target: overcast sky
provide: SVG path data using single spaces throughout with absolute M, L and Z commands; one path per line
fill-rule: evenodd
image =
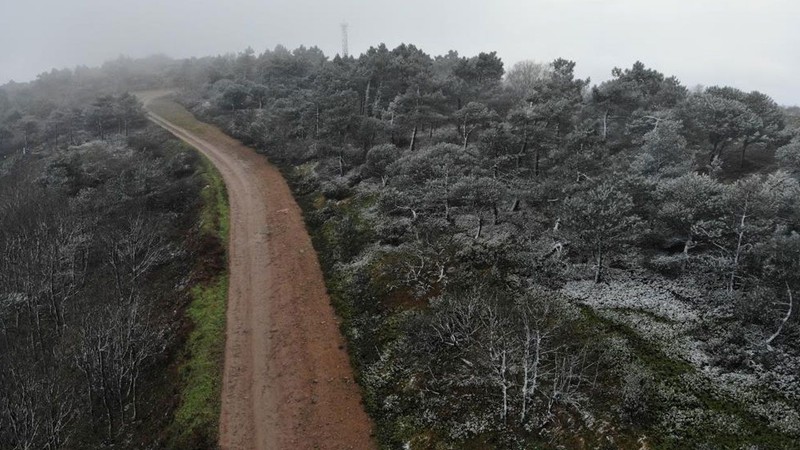
M 782 104 L 800 104 L 800 0 L 789 0 L 397 0 L 0 0 L 0 82 L 29 80 L 45 70 L 79 65 L 97 65 L 122 54 L 136 58 L 160 52 L 175 57 L 199 56 L 239 51 L 250 45 L 258 52 L 281 43 L 290 48 L 300 45 L 317 45 L 331 56 L 341 49 L 340 22 L 349 22 L 350 53 L 357 54 L 382 41 L 392 47 L 402 42 L 415 43 L 433 56 L 454 49 L 464 56 L 495 49 L 508 66 L 521 59 L 548 61 L 561 56 L 576 61 L 578 74 L 598 82 L 609 78 L 613 66 L 629 67 L 636 59 L 667 74 L 678 76 L 686 86 L 723 84 L 766 93 Z

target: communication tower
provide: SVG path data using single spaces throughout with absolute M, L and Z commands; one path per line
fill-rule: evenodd
M 349 57 L 348 42 L 348 23 L 341 23 L 342 46 L 342 57 Z

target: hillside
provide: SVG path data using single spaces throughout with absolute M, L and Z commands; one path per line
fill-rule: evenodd
M 692 93 L 677 80 L 637 62 L 628 69 L 613 69 L 613 80 L 595 86 L 573 75 L 574 62 L 561 59 L 548 64 L 522 63 L 507 70 L 496 54 L 430 56 L 411 44 L 391 49 L 378 45 L 357 57 L 327 59 L 314 47 L 207 58 L 184 67 L 183 79 L 191 79 L 181 99 L 196 112 L 283 165 L 302 203 L 350 344 L 371 413 L 379 423 L 381 441 L 387 448 L 520 448 L 535 445 L 571 448 L 790 448 L 800 435 L 796 304 L 798 251 L 798 131 L 787 112 L 762 93 L 715 86 Z
M 525 62 L 509 67 L 494 52 L 465 57 L 454 51 L 435 57 L 408 43 L 391 49 L 381 44 L 360 55 L 328 58 L 316 47 L 240 53 L 179 61 L 121 61 L 128 76 L 78 89 L 86 75 L 70 71 L 45 74 L 33 83 L 0 87 L 0 148 L 6 180 L 27 173 L 29 189 L 67 209 L 126 193 L 121 170 L 92 168 L 99 155 L 149 154 L 157 147 L 131 136 L 124 138 L 140 116 L 125 89 L 176 87 L 177 102 L 279 165 L 305 215 L 367 408 L 383 448 L 792 449 L 800 439 L 800 325 L 796 301 L 800 290 L 800 125 L 797 109 L 781 107 L 766 94 L 719 86 L 689 90 L 675 79 L 639 62 L 612 70 L 612 79 L 597 85 L 575 76 L 575 61 Z M 18 288 L 42 282 L 9 281 L 1 285 L 4 361 L 25 361 L 28 352 L 75 342 L 60 336 L 64 326 L 50 290 L 40 296 L 38 308 L 29 308 Z M 91 418 L 94 439 L 113 434 L 134 414 L 124 398 L 109 417 L 93 388 L 74 387 L 82 413 L 58 429 L 78 443 L 80 417 Z M 183 242 L 175 223 L 190 229 L 194 210 L 187 202 L 162 223 L 159 214 L 172 211 L 156 196 L 141 213 L 173 246 Z M 103 277 L 87 285 L 108 296 L 107 251 L 94 239 L 72 256 L 99 268 L 86 272 Z M 195 177 L 195 168 L 160 162 L 129 180 L 154 189 L 150 176 L 167 180 Z M 0 245 L 15 246 L 31 228 L 0 214 Z M 10 388 L 0 394 L 0 434 L 18 419 L 9 406 L 18 391 Z M 34 154 L 44 162 L 31 170 L 12 161 L 29 161 Z M 67 108 L 56 92 L 69 92 L 78 108 Z M 14 205 L 12 190 L 1 191 L 2 205 Z M 149 160 L 138 155 L 119 164 L 122 168 Z M 41 340 L 34 330 L 41 310 L 44 330 Z M 152 371 L 168 350 L 153 351 Z M 69 311 L 73 321 L 88 315 L 79 307 Z M 137 191 L 123 198 L 150 199 Z

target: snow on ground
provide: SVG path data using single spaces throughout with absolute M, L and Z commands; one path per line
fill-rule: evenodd
M 646 283 L 630 280 L 596 284 L 591 281 L 574 281 L 567 284 L 564 288 L 564 293 L 595 309 L 620 309 L 633 310 L 649 313 L 667 321 L 682 323 L 698 323 L 699 315 L 694 307 L 674 294 L 676 287 L 664 281 L 653 281 Z M 680 296 L 685 298 L 699 294 L 681 287 Z
M 754 363 L 745 371 L 731 371 L 712 365 L 712 357 L 705 351 L 706 343 L 698 338 L 698 329 L 709 317 L 709 312 L 702 309 L 704 294 L 701 289 L 683 281 L 679 284 L 665 279 L 645 280 L 621 279 L 598 284 L 591 281 L 570 281 L 564 287 L 561 292 L 578 303 L 590 307 L 603 319 L 628 327 L 644 340 L 656 346 L 667 356 L 674 359 L 686 361 L 696 368 L 697 372 L 686 374 L 692 384 L 704 385 L 718 396 L 736 401 L 751 413 L 766 419 L 772 428 L 786 432 L 800 434 L 800 414 L 795 406 L 800 398 L 800 382 L 797 371 L 791 370 L 800 363 L 784 353 L 781 358 L 787 370 L 767 370 Z M 676 420 L 670 425 L 680 430 L 682 419 L 689 423 L 698 419 L 695 414 L 708 415 L 709 411 L 675 408 L 666 421 Z

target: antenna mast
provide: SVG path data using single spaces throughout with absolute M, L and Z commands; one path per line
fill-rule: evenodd
M 342 42 L 342 57 L 349 57 L 348 42 L 348 24 L 344 22 L 339 26 L 341 26 Z

